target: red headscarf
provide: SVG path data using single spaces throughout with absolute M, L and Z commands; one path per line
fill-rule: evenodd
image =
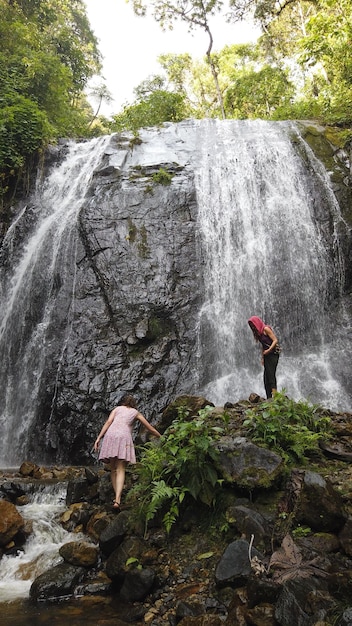
M 256 316 L 252 316 L 248 321 L 248 323 L 250 323 L 254 326 L 257 331 L 259 336 L 263 334 L 264 333 L 264 329 L 266 325 L 261 318 L 260 318 Z

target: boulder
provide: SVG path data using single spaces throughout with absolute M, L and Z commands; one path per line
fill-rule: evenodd
M 331 598 L 328 593 L 326 583 L 320 579 L 311 577 L 309 578 L 296 578 L 288 581 L 284 584 L 275 606 L 275 617 L 279 624 L 287 626 L 310 626 L 326 616 L 324 606 L 331 607 L 332 603 Z M 314 599 L 318 596 L 318 606 L 314 603 Z
M 33 476 L 35 472 L 39 469 L 39 466 L 32 462 L 28 461 L 24 461 L 21 465 L 19 469 L 19 473 L 23 476 L 26 477 Z
M 89 501 L 93 500 L 97 495 L 98 490 L 96 482 L 92 485 L 86 478 L 78 478 L 69 481 L 67 489 L 66 499 L 66 503 L 68 506 L 74 503 L 80 502 Z
M 85 529 L 90 519 L 94 512 L 94 510 L 90 504 L 85 502 L 71 504 L 64 512 L 60 517 L 60 521 L 62 525 L 67 531 L 71 532 L 75 531 L 77 527 L 81 527 Z
M 268 536 L 270 536 L 270 531 L 268 534 L 267 526 L 267 522 L 261 514 L 253 509 L 242 505 L 238 505 L 229 507 L 226 512 L 226 519 L 230 526 L 236 528 L 241 535 L 249 541 L 253 534 L 257 543 L 264 540 Z
M 139 602 L 144 600 L 151 591 L 155 580 L 155 573 L 153 569 L 149 568 L 133 568 L 127 572 L 120 590 L 120 598 L 126 602 Z
M 120 545 L 124 538 L 128 529 L 129 523 L 129 516 L 127 512 L 122 511 L 119 515 L 112 520 L 102 531 L 99 537 L 99 544 L 102 551 L 107 557 L 110 554 Z
M 85 541 L 74 541 L 65 544 L 59 548 L 59 555 L 68 563 L 75 566 L 90 567 L 94 566 L 98 560 L 99 552 L 97 547 Z
M 56 600 L 60 598 L 66 598 L 72 595 L 76 586 L 86 572 L 85 568 L 77 567 L 65 562 L 55 566 L 49 570 L 43 573 L 35 579 L 30 588 L 30 597 L 34 602 Z
M 300 473 L 301 479 L 301 485 L 295 508 L 295 516 L 298 523 L 305 524 L 316 531 L 325 532 L 337 532 L 341 530 L 345 523 L 347 518 L 341 495 L 334 488 L 332 484 L 329 480 L 324 478 L 318 473 L 306 470 Z
M 229 544 L 225 550 L 216 568 L 215 575 L 216 582 L 219 586 L 223 586 L 227 585 L 235 587 L 241 586 L 248 578 L 252 571 L 249 554 L 249 543 L 243 539 L 239 539 Z M 251 558 L 256 557 L 261 561 L 263 557 L 258 550 L 252 547 L 251 554 Z
M 112 579 L 124 577 L 129 568 L 129 559 L 133 559 L 136 565 L 140 561 L 145 545 L 143 541 L 136 537 L 127 537 L 109 556 L 106 563 L 106 574 Z
M 228 482 L 250 490 L 257 488 L 268 488 L 281 477 L 284 470 L 284 465 L 281 457 L 276 453 L 264 448 L 259 447 L 249 441 L 244 437 L 236 437 L 224 436 L 214 445 L 219 452 L 219 457 L 216 463 L 216 467 L 221 476 Z
M 23 527 L 24 529 L 25 522 L 22 516 L 18 512 L 15 506 L 11 503 L 5 500 L 0 500 L 0 546 L 3 547 L 7 545 L 16 535 Z

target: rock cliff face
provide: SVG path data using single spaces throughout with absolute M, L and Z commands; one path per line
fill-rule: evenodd
M 76 267 L 74 310 L 67 347 L 59 362 L 56 393 L 53 407 L 53 379 L 49 368 L 40 418 L 47 442 L 39 441 L 42 450 L 49 444 L 56 458 L 83 460 L 88 451 L 88 442 L 92 440 L 113 406 L 123 393 L 132 392 L 139 401 L 140 410 L 151 420 L 177 392 L 190 390 L 194 382 L 197 314 L 201 297 L 202 286 L 198 268 L 196 234 L 196 207 L 193 175 L 183 137 L 188 132 L 186 123 L 177 127 L 171 126 L 162 133 L 143 131 L 141 135 L 143 144 L 134 144 L 130 137 L 112 136 L 101 165 L 95 172 L 78 220 L 78 243 Z M 38 450 L 38 431 L 36 426 L 30 446 Z M 49 433 L 46 428 L 48 411 L 54 416 Z
M 124 393 L 129 392 L 137 397 L 141 411 L 153 422 L 164 408 L 176 395 L 198 391 L 199 356 L 198 351 L 199 312 L 204 299 L 203 259 L 199 246 L 198 210 L 194 177 L 198 156 L 199 122 L 191 121 L 141 131 L 139 139 L 128 135 L 115 135 L 103 140 L 101 157 L 89 173 L 87 185 L 82 184 L 77 210 L 69 218 L 67 235 L 54 260 L 50 262 L 50 242 L 44 251 L 42 265 L 34 272 L 29 265 L 21 272 L 31 299 L 24 313 L 24 295 L 20 295 L 17 306 L 13 295 L 9 300 L 12 308 L 3 325 L 5 331 L 12 319 L 11 344 L 2 362 L 4 373 L 2 385 L 17 401 L 3 412 L 0 464 L 15 465 L 28 455 L 38 462 L 59 462 L 84 463 L 88 461 L 90 447 L 110 410 Z M 1 261 L 8 271 L 17 263 L 21 250 L 27 250 L 25 234 L 34 232 L 42 216 L 49 212 L 51 199 L 45 206 L 37 193 L 16 216 L 3 245 Z M 345 221 L 349 217 L 350 191 L 346 177 L 348 165 L 341 160 L 339 167 L 340 179 L 334 170 L 335 192 L 343 199 Z M 346 260 L 345 295 L 351 290 L 352 274 L 350 265 L 351 235 L 345 223 L 341 249 Z M 53 164 L 63 162 L 69 152 L 69 145 L 63 144 L 48 155 L 46 175 Z M 316 201 L 317 219 L 331 238 L 331 215 L 318 215 L 324 203 Z M 70 189 L 79 173 L 73 168 L 63 176 L 69 177 L 64 192 L 70 210 Z M 56 232 L 60 231 L 62 218 L 58 216 L 51 227 Z M 319 186 L 318 176 L 311 188 Z M 22 350 L 24 345 L 28 345 L 26 356 Z

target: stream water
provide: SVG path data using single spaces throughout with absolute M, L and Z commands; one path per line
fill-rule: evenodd
M 78 626 L 82 624 L 89 626 L 96 626 L 99 620 L 105 617 L 117 618 L 117 611 L 108 598 L 79 597 L 61 602 L 33 604 L 29 599 L 30 586 L 35 578 L 61 561 L 59 550 L 60 546 L 68 542 L 83 539 L 87 542 L 87 537 L 76 533 L 67 532 L 59 522 L 60 516 L 66 508 L 66 483 L 45 485 L 30 497 L 30 503 L 17 508 L 23 518 L 32 524 L 33 530 L 22 550 L 15 555 L 6 555 L 2 557 L 0 571 L 0 626 L 48 626 L 52 624 Z

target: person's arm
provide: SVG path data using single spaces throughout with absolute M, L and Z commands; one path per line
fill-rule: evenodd
M 276 336 L 270 327 L 266 326 L 264 329 L 264 332 L 272 341 L 271 345 L 265 350 L 263 350 L 263 355 L 266 355 L 272 352 L 278 343 L 278 340 Z
M 150 433 L 159 438 L 161 435 L 147 420 L 141 413 L 137 413 L 136 420 L 137 418 L 140 422 Z
M 110 414 L 108 418 L 102 428 L 94 444 L 94 450 L 97 451 L 99 447 L 100 441 L 110 426 L 113 421 L 115 416 L 116 408 L 110 413 Z

